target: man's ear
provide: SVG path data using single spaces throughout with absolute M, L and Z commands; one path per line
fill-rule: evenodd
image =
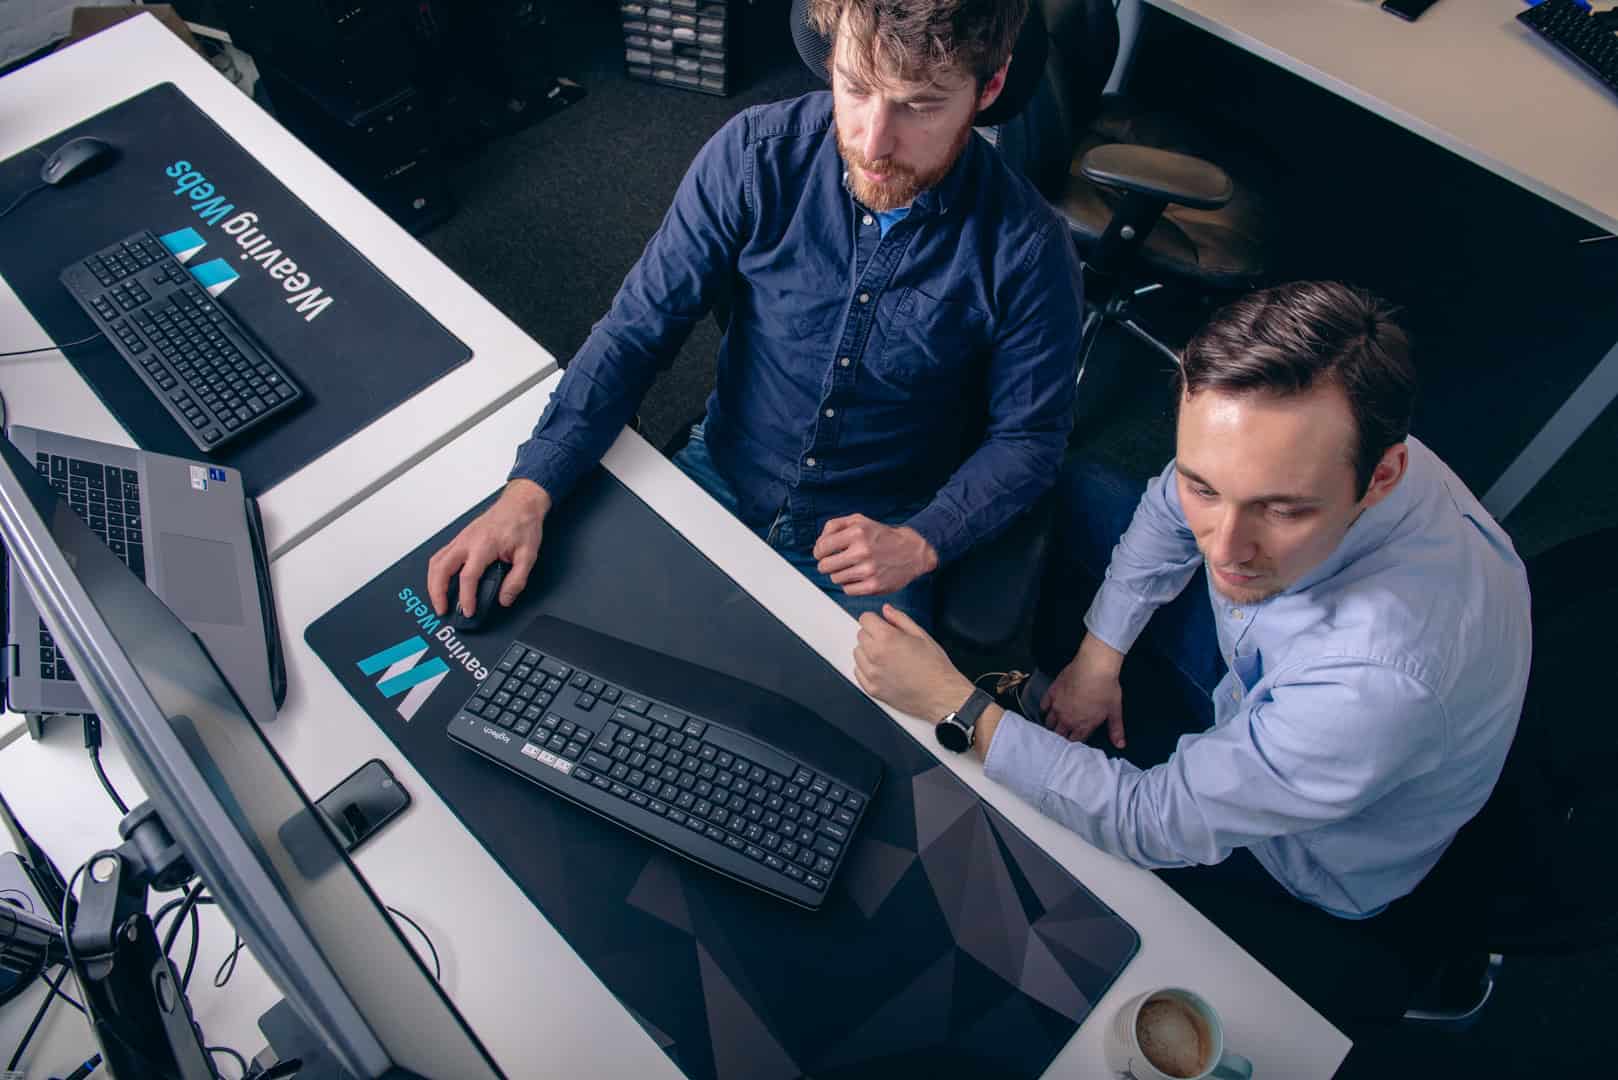
M 1374 470 L 1365 495 L 1361 500 L 1362 509 L 1370 509 L 1395 489 L 1407 471 L 1408 463 L 1408 445 L 1402 441 L 1391 446 L 1385 451 Z
M 976 112 L 981 112 L 989 107 L 1000 95 L 1004 88 L 1010 61 L 1008 60 L 990 78 L 984 85 L 982 90 L 979 94 L 976 106 Z

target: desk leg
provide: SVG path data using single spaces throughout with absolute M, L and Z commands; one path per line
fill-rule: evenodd
M 1618 395 L 1618 344 L 1615 344 L 1595 368 L 1570 396 L 1484 495 L 1481 501 L 1497 520 L 1504 520 L 1519 504 L 1578 438 Z

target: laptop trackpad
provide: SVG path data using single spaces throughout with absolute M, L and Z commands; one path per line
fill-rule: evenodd
M 164 601 L 187 624 L 202 623 L 240 625 L 244 622 L 241 602 L 242 589 L 237 575 L 235 548 L 230 544 L 171 533 L 161 535 Z

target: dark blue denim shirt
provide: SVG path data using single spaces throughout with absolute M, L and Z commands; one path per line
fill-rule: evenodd
M 731 120 L 699 151 L 663 223 L 567 370 L 510 474 L 540 483 L 558 502 L 613 441 L 658 372 L 671 364 L 694 324 L 723 296 L 733 311 L 719 352 L 717 385 L 707 404 L 706 436 L 713 459 L 739 494 L 739 517 L 756 528 L 789 513 L 815 536 L 828 518 L 856 511 L 879 518 L 901 507 L 921 507 L 907 520 L 946 563 L 995 531 L 1052 486 L 1071 425 L 1082 311 L 1079 267 L 1064 225 L 1029 182 L 1010 170 L 987 143 L 972 135 L 952 171 L 883 236 L 876 220 L 848 191 L 836 146 L 831 94 L 822 92 L 747 110 Z

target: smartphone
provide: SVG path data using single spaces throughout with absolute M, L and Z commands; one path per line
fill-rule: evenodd
M 410 805 L 410 797 L 381 760 L 372 758 L 318 800 L 316 804 L 341 839 L 345 851 L 351 852 Z
M 1438 0 L 1385 0 L 1381 5 L 1382 9 L 1390 12 L 1408 21 L 1414 21 Z

